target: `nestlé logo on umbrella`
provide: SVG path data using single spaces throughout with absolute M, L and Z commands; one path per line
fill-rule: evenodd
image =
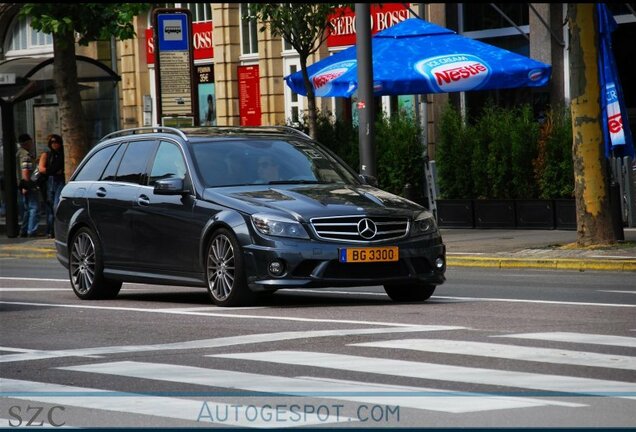
M 478 88 L 486 82 L 491 73 L 491 69 L 487 63 L 478 57 L 470 54 L 453 54 L 433 57 L 419 61 L 415 65 L 415 69 L 421 74 L 428 78 L 432 86 L 439 92 L 449 92 L 466 91 Z
M 348 61 L 337 62 L 322 69 L 312 76 L 310 78 L 315 91 L 315 96 L 322 96 L 328 93 L 331 88 L 331 82 L 345 73 L 355 66 L 356 62 L 355 60 L 346 60 Z

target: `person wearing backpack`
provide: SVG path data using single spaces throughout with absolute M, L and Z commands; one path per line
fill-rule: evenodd
M 49 135 L 47 145 L 49 150 L 41 155 L 39 162 L 39 170 L 42 175 L 46 175 L 46 218 L 47 222 L 46 235 L 50 238 L 54 238 L 54 217 L 55 209 L 60 199 L 61 191 L 65 184 L 63 140 L 61 136 L 56 134 Z

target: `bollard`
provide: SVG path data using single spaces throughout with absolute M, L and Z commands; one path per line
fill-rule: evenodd
M 621 206 L 621 199 L 620 186 L 617 182 L 613 181 L 610 185 L 610 206 L 611 216 L 613 227 L 614 232 L 617 240 L 622 242 L 625 238 L 624 235 L 623 224 L 623 220 Z

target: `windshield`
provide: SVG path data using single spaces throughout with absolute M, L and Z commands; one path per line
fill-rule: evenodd
M 335 183 L 346 184 L 359 183 L 355 175 L 319 147 L 303 141 L 286 141 L 271 139 L 230 139 L 206 142 L 193 143 L 192 148 L 197 169 L 206 187 L 239 185 L 274 184 L 304 184 Z

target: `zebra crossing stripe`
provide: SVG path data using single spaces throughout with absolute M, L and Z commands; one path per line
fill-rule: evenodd
M 288 377 L 231 371 L 179 365 L 127 361 L 59 367 L 61 370 L 106 374 L 129 377 L 191 384 L 273 394 L 344 400 L 352 402 L 379 404 L 452 413 L 459 413 L 555 405 L 574 407 L 585 406 L 580 404 L 569 404 L 557 403 L 536 399 L 451 392 L 442 390 L 370 383 L 306 377 Z M 272 395 L 263 397 L 271 399 Z
M 211 421 L 210 413 L 227 412 L 234 404 L 204 400 L 200 400 L 109 391 L 98 389 L 2 378 L 2 399 L 8 398 L 84 408 L 111 411 L 130 414 L 137 414 L 191 421 L 202 425 L 219 424 L 226 426 L 255 427 L 291 427 L 354 421 L 355 419 L 339 416 L 319 417 L 317 412 L 300 416 L 300 421 L 291 423 L 287 420 L 298 417 L 289 411 L 277 411 L 277 420 L 283 419 L 286 421 L 275 421 L 261 415 L 253 418 L 249 415 L 229 415 L 222 421 Z M 252 404 L 255 410 L 262 408 Z
M 590 334 L 567 332 L 546 332 L 542 333 L 528 333 L 491 336 L 492 337 L 516 338 L 549 341 L 601 345 L 606 345 L 636 348 L 636 338 L 632 337 L 595 334 Z
M 488 357 L 569 365 L 599 367 L 617 369 L 636 370 L 636 357 L 566 350 L 508 345 L 465 341 L 459 341 L 435 339 L 401 339 L 384 341 L 351 344 L 351 346 L 386 348 L 402 349 L 429 352 Z
M 636 399 L 636 384 L 625 382 L 566 376 L 467 367 L 410 361 L 305 351 L 269 351 L 262 352 L 208 355 L 212 357 L 249 360 L 335 369 L 432 380 L 511 387 L 562 393 L 620 397 Z
M 339 337 L 355 335 L 365 335 L 394 333 L 440 331 L 467 329 L 467 327 L 434 325 L 411 325 L 394 327 L 342 329 L 305 331 L 292 331 L 272 333 L 253 334 L 161 344 L 139 345 L 108 346 L 62 350 L 22 352 L 18 354 L 6 354 L 0 355 L 0 363 L 37 360 L 49 358 L 78 356 L 79 357 L 93 357 L 112 354 L 142 352 L 213 348 L 240 345 L 300 339 L 326 337 Z M 4 347 L 0 347 L 0 351 L 11 350 Z

